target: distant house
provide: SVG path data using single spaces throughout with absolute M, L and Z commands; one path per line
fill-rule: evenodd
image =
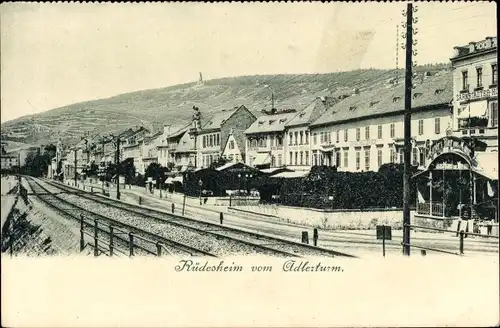
M 1 165 L 0 166 L 2 170 L 9 170 L 19 165 L 18 160 L 18 156 L 15 154 L 2 154 L 0 157 L 1 161 Z

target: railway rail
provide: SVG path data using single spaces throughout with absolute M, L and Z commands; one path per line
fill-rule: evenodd
M 216 257 L 216 255 L 200 249 L 195 248 L 189 245 L 172 240 L 130 224 L 125 223 L 109 217 L 86 209 L 60 197 L 61 193 L 53 193 L 33 178 L 28 177 L 27 181 L 33 194 L 45 204 L 59 213 L 66 217 L 82 223 L 82 228 L 95 226 L 91 223 L 97 221 L 105 224 L 97 225 L 98 237 L 109 244 L 109 231 L 105 227 L 113 226 L 123 232 L 127 231 L 133 233 L 139 237 L 134 246 L 137 255 L 141 255 L 156 254 L 153 244 L 145 241 L 150 240 L 162 243 L 170 253 L 181 255 L 204 256 Z M 120 254 L 126 254 L 130 246 L 129 239 L 118 233 L 114 235 L 114 247 Z M 104 249 L 100 248 L 99 253 L 105 253 Z
M 115 200 L 101 195 L 84 192 L 79 189 L 55 182 L 51 181 L 44 181 L 54 187 L 67 192 L 76 194 L 80 197 L 87 199 L 99 204 L 131 213 L 148 219 L 152 221 L 166 224 L 180 228 L 189 230 L 205 236 L 212 236 L 218 239 L 228 239 L 237 241 L 266 251 L 266 253 L 276 253 L 271 255 L 294 256 L 312 256 L 333 257 L 337 256 L 354 257 L 352 255 L 340 252 L 291 241 L 254 232 L 237 229 L 170 213 L 156 209 L 146 207 L 139 205 L 126 203 L 122 201 Z

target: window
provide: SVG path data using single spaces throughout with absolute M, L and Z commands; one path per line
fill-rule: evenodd
M 317 143 L 317 133 L 314 133 L 313 136 L 313 144 L 316 145 Z
M 300 155 L 300 165 L 303 165 L 303 153 L 301 150 Z
M 394 163 L 394 159 L 395 155 L 394 149 L 391 148 L 390 151 L 390 156 L 389 161 L 390 163 Z
M 497 69 L 497 65 L 496 63 L 491 66 L 492 68 L 492 84 L 495 85 L 497 84 L 497 76 L 498 72 Z
M 342 152 L 338 151 L 336 153 L 336 166 L 337 168 L 341 166 L 341 153 Z
M 439 134 L 441 133 L 440 124 L 440 118 L 435 118 L 435 134 Z
M 419 148 L 419 164 L 421 165 L 425 165 L 425 148 Z
M 220 146 L 220 136 L 218 133 L 216 136 L 217 146 Z
M 498 125 L 498 102 L 496 101 L 491 103 L 491 126 L 493 127 L 497 127 Z
M 212 147 L 213 145 L 213 135 L 210 135 L 209 138 L 209 146 Z
M 239 155 L 237 154 L 235 154 L 235 162 L 239 162 Z M 215 161 L 219 160 L 217 158 L 216 157 Z
M 368 140 L 370 139 L 370 128 L 371 127 L 367 126 L 365 128 L 365 139 Z
M 276 139 L 276 145 L 281 147 L 283 145 L 283 141 L 281 136 L 277 136 Z
M 338 143 L 340 138 L 339 137 L 340 131 L 336 131 L 336 142 Z
M 309 131 L 305 131 L 305 144 L 309 144 Z
M 477 86 L 478 88 L 483 86 L 482 78 L 483 76 L 483 72 L 482 67 L 477 67 L 476 70 L 477 82 Z
M 280 167 L 282 166 L 282 156 L 280 153 L 278 156 L 278 161 L 277 166 Z
M 377 152 L 377 159 L 378 167 L 380 168 L 382 166 L 383 162 L 382 153 L 382 149 L 378 149 Z
M 291 152 L 289 152 L 289 165 L 292 165 L 292 161 L 293 153 Z
M 313 154 L 313 166 L 316 166 L 317 164 L 317 156 L 316 152 L 314 153 Z
M 230 141 L 229 144 L 229 149 L 234 149 L 234 141 Z
M 348 151 L 345 150 L 343 156 L 344 163 L 344 167 L 347 168 L 348 166 Z
M 400 164 L 404 164 L 404 150 L 402 147 L 399 152 L 399 162 Z
M 295 165 L 298 165 L 298 152 L 295 152 Z
M 396 124 L 392 123 L 390 125 L 390 137 L 393 138 L 395 137 L 395 125 Z
M 305 165 L 309 165 L 309 151 L 305 151 Z
M 418 133 L 419 135 L 423 135 L 423 123 L 424 123 L 422 119 L 418 121 Z
M 356 141 L 360 141 L 360 128 L 356 128 Z
M 469 89 L 468 78 L 468 71 L 462 71 L 462 90 L 464 90 L 464 91 Z
M 356 151 L 356 170 L 359 170 L 360 168 L 360 151 Z
M 298 132 L 296 132 L 298 131 L 294 132 L 294 145 L 297 145 L 298 143 Z
M 412 165 L 418 165 L 418 150 L 417 148 L 413 148 L 412 151 L 412 155 L 413 159 L 412 161 Z
M 344 141 L 347 142 L 348 140 L 348 129 L 344 129 Z
M 304 144 L 303 143 L 303 131 L 300 131 L 300 145 Z
M 365 169 L 367 172 L 370 168 L 370 149 L 365 149 Z
M 378 125 L 378 131 L 377 135 L 378 139 L 382 139 L 382 125 Z
M 275 167 L 276 161 L 276 159 L 274 155 L 272 155 L 271 158 L 271 167 Z
M 203 136 L 203 148 L 206 148 L 207 141 L 206 143 L 207 139 L 206 141 L 206 136 Z
M 274 135 L 271 135 L 270 138 L 270 146 L 273 147 L 274 147 L 274 142 L 275 138 Z
M 294 143 L 292 141 L 293 139 L 293 134 L 291 131 L 289 134 L 289 144 L 290 146 Z

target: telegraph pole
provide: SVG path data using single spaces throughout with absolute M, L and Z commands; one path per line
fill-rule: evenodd
M 412 84 L 412 68 L 413 64 L 412 60 L 413 50 L 413 5 L 408 2 L 406 13 L 407 20 L 406 25 L 406 56 L 405 79 L 405 99 L 404 122 L 404 164 L 403 199 L 403 241 L 404 245 L 403 250 L 403 254 L 409 256 L 410 254 L 410 183 L 411 145 L 411 106 Z
M 74 172 L 75 188 L 77 185 L 77 148 L 75 148 L 74 151 Z
M 117 195 L 116 197 L 119 201 L 120 197 L 120 154 L 120 138 L 121 137 L 117 136 L 116 141 L 116 155 L 115 153 L 116 160 L 116 164 L 117 184 Z

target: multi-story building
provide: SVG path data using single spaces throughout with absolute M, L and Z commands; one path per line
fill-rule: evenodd
M 160 131 L 150 136 L 146 136 L 142 139 L 141 146 L 141 151 L 140 153 L 142 161 L 142 169 L 145 171 L 150 164 L 154 163 L 158 163 L 158 145 L 161 141 L 161 137 L 164 132 Z
M 497 46 L 497 37 L 488 37 L 480 42 L 471 42 L 467 45 L 455 47 L 455 55 L 450 59 L 453 67 L 454 94 L 453 105 L 453 127 L 456 136 L 472 136 L 486 143 L 489 149 L 494 150 L 498 149 L 498 81 Z
M 285 125 L 285 164 L 290 168 L 296 170 L 308 170 L 312 166 L 310 152 L 311 148 L 310 137 L 309 124 L 313 122 L 317 119 L 329 109 L 337 102 L 337 98 L 329 97 L 317 97 L 314 101 L 299 112 L 287 123 Z M 317 135 L 312 136 L 317 139 Z M 321 138 L 324 137 L 322 133 Z
M 0 166 L 2 170 L 10 170 L 15 167 L 18 167 L 19 163 L 18 162 L 18 155 L 16 154 L 2 154 L 0 158 L 1 158 L 1 164 Z
M 247 141 L 245 145 L 246 153 L 246 165 L 262 168 L 269 168 L 286 166 L 284 140 L 285 142 L 285 126 L 291 119 L 297 115 L 297 111 L 290 111 L 285 113 L 281 112 L 273 114 L 260 116 L 256 120 L 245 132 Z
M 404 84 L 393 84 L 376 86 L 370 90 L 357 90 L 350 96 L 335 104 L 315 121 L 310 126 L 311 136 L 312 165 L 325 165 L 336 166 L 339 171 L 376 171 L 382 165 L 386 163 L 403 163 L 404 128 L 403 124 L 404 102 Z M 412 149 L 412 165 L 425 165 L 426 157 L 426 150 L 431 142 L 437 140 L 446 134 L 447 129 L 451 130 L 452 109 L 451 102 L 453 97 L 451 72 L 444 70 L 434 74 L 426 73 L 420 76 L 414 81 L 416 86 L 412 94 L 412 119 L 411 123 Z
M 232 153 L 234 159 L 236 155 L 244 161 L 244 147 L 245 131 L 256 119 L 254 115 L 243 105 L 229 110 L 224 110 L 214 115 L 207 122 L 201 122 L 201 129 L 197 130 L 196 134 L 197 166 L 199 168 L 204 168 L 208 167 L 222 156 L 226 146 L 235 145 L 240 151 L 240 155 L 229 152 L 225 156 L 229 158 Z M 235 151 L 235 146 L 230 150 L 228 146 L 228 151 Z M 228 142 L 230 138 L 233 143 Z
M 164 125 L 163 130 L 163 132 L 159 137 L 157 141 L 157 159 L 158 163 L 164 167 L 167 167 L 169 160 L 169 151 L 168 138 L 171 132 L 171 126 L 169 125 Z
M 169 136 L 169 150 L 171 149 L 170 146 L 172 146 L 173 152 L 172 151 L 173 158 L 173 162 L 177 171 L 183 171 L 189 168 L 194 168 L 195 166 L 196 152 L 194 142 L 195 139 L 190 135 L 189 131 L 189 127 L 183 129 L 179 132 L 174 133 L 174 136 Z M 178 142 L 172 141 L 170 140 L 177 140 L 178 137 Z

